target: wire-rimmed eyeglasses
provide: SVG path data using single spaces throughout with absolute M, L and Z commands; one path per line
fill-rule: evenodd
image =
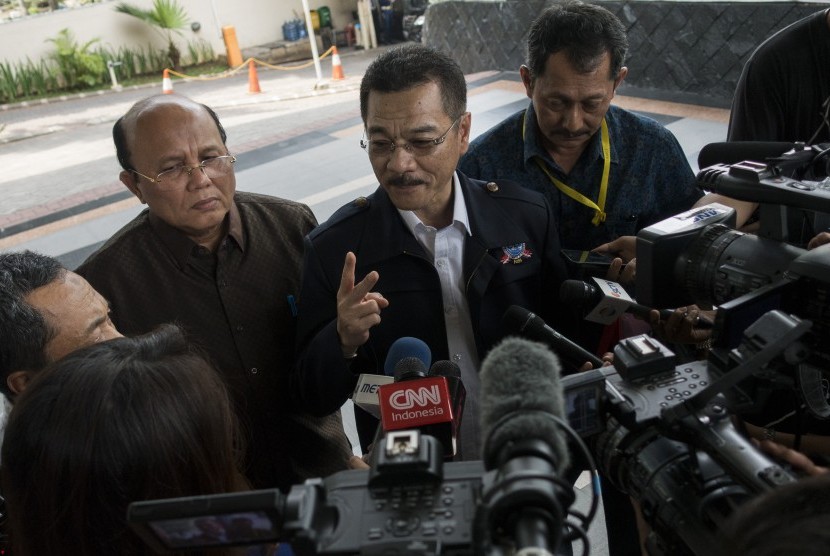
M 360 141 L 360 146 L 371 156 L 391 156 L 394 152 L 396 148 L 401 147 L 408 152 L 416 156 L 427 156 L 433 154 L 438 147 L 444 143 L 449 133 L 460 121 L 464 114 L 455 119 L 449 128 L 439 137 L 432 139 L 417 139 L 399 144 L 389 140 L 366 140 L 364 131 L 364 137 Z
M 193 171 L 200 168 L 209 179 L 216 179 L 226 176 L 236 161 L 236 156 L 229 154 L 204 159 L 198 165 L 190 166 L 182 164 L 178 164 L 168 169 L 161 172 L 154 178 L 141 173 L 135 170 L 130 170 L 135 174 L 144 178 L 155 184 L 161 189 L 174 189 L 184 185 L 189 181 Z

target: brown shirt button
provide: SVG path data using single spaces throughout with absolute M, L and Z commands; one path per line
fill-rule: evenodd
M 488 182 L 485 187 L 489 192 L 493 193 L 498 191 L 499 190 L 499 186 L 494 182 Z

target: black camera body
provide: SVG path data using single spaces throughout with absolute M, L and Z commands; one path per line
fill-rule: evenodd
M 484 469 L 481 461 L 444 463 L 438 441 L 415 431 L 400 431 L 386 436 L 387 449 L 375 450 L 376 460 L 370 470 L 342 471 L 324 479 L 314 479 L 293 487 L 286 496 L 276 489 L 132 503 L 127 511 L 130 525 L 157 553 L 174 550 L 272 542 L 290 542 L 294 553 L 299 556 L 320 554 L 343 555 L 362 554 L 473 555 L 473 518 L 480 499 Z M 206 544 L 199 535 L 198 522 L 205 517 L 225 526 L 241 518 L 254 521 L 260 534 L 234 538 L 230 536 Z
M 721 554 L 718 530 L 726 518 L 747 499 L 792 481 L 794 477 L 755 449 L 734 426 L 730 415 L 759 406 L 772 390 L 794 389 L 813 416 L 830 418 L 826 389 L 830 360 L 830 244 L 809 251 L 787 244 L 781 220 L 767 215 L 784 211 L 762 203 L 762 235 L 756 236 L 734 231 L 734 209 L 713 203 L 675 216 L 642 230 L 637 237 L 637 300 L 656 309 L 693 304 L 718 306 L 709 360 L 679 363 L 670 349 L 648 336 L 625 339 L 615 347 L 615 366 L 564 378 L 569 422 L 590 441 L 601 472 L 614 484 L 637 500 L 652 531 L 648 545 L 651 554 Z M 824 187 L 783 176 L 781 169 L 764 164 L 746 162 L 703 169 L 698 178 L 703 187 L 737 198 L 830 212 L 830 193 Z M 807 149 L 791 155 L 815 170 L 817 156 L 826 164 L 826 149 Z

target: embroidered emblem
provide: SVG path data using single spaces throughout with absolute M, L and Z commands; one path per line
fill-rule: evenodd
M 500 262 L 503 264 L 513 263 L 511 264 L 521 264 L 525 259 L 529 259 L 532 255 L 532 251 L 528 248 L 527 248 L 525 243 L 521 243 L 515 245 L 502 247 L 503 255 Z

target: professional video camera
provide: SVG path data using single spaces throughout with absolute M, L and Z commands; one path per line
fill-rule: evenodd
M 809 411 L 819 418 L 830 418 L 825 389 L 825 372 L 830 370 L 830 302 L 830 244 L 808 252 L 786 243 L 781 208 L 764 205 L 769 202 L 830 213 L 830 194 L 822 184 L 803 182 L 783 175 L 822 177 L 827 175 L 827 149 L 799 147 L 766 164 L 749 162 L 707 167 L 697 176 L 703 187 L 729 196 L 762 203 L 761 237 L 734 231 L 734 210 L 718 203 L 687 211 L 642 230 L 637 237 L 637 300 L 645 306 L 664 308 L 691 304 L 718 306 L 709 360 L 680 363 L 670 349 L 648 335 L 625 339 L 615 347 L 615 366 L 564 378 L 569 421 L 584 437 L 590 437 L 600 469 L 616 485 L 637 500 L 652 531 L 648 546 L 651 554 L 721 554 L 718 533 L 724 519 L 746 499 L 793 480 L 792 476 L 750 445 L 733 424 L 731 415 L 757 407 L 771 391 L 796 388 Z
M 827 177 L 830 170 L 830 144 L 808 146 L 803 143 L 730 142 L 709 144 L 702 149 L 698 159 L 699 167 L 703 169 L 698 175 L 700 187 L 740 200 L 759 203 L 760 228 L 757 232 L 759 236 L 804 247 L 816 233 L 830 227 L 828 183 Z

